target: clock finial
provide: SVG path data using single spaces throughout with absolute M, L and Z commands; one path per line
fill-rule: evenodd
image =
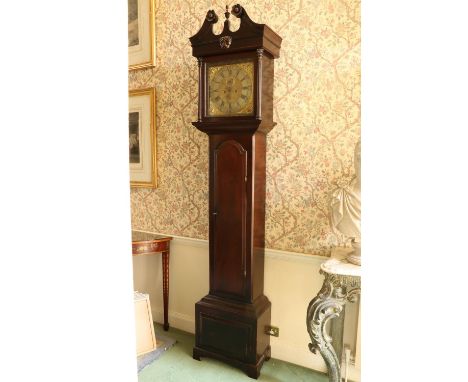
M 225 18 L 223 32 L 221 33 L 225 33 L 225 32 L 230 30 L 230 23 L 229 18 L 230 14 L 229 9 L 227 4 L 226 6 L 226 10 L 224 14 L 226 19 Z

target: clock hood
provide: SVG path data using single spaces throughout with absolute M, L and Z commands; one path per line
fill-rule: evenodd
M 252 21 L 243 7 L 236 3 L 232 8 L 230 13 L 226 7 L 224 26 L 223 30 L 219 35 L 213 34 L 213 25 L 218 22 L 218 17 L 214 10 L 209 10 L 202 26 L 198 32 L 190 38 L 193 56 L 199 57 L 248 51 L 254 51 L 258 49 L 262 49 L 273 57 L 278 59 L 282 40 L 281 37 L 265 24 L 259 24 Z M 241 20 L 239 29 L 231 32 L 229 18 L 231 13 Z

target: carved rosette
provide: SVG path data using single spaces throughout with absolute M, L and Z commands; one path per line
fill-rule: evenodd
M 220 47 L 224 49 L 228 49 L 230 46 L 232 42 L 232 37 L 230 36 L 223 36 L 219 38 Z
M 309 350 L 315 354 L 317 350 L 321 353 L 328 367 L 330 381 L 337 382 L 341 382 L 341 373 L 339 360 L 336 353 L 331 344 L 332 338 L 326 333 L 326 323 L 331 319 L 339 316 L 346 302 L 355 302 L 360 293 L 360 277 L 330 274 L 321 270 L 320 273 L 325 275 L 325 279 L 322 287 L 319 293 L 310 303 L 307 312 L 307 317 L 306 322 L 311 342 L 309 345 Z

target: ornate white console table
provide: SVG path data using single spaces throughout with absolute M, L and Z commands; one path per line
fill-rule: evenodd
M 341 382 L 341 369 L 339 359 L 332 345 L 332 338 L 326 333 L 326 324 L 328 320 L 339 316 L 346 302 L 355 302 L 360 293 L 361 283 L 361 267 L 348 263 L 345 259 L 347 253 L 350 253 L 346 249 L 338 248 L 332 251 L 332 257 L 321 265 L 320 273 L 325 276 L 322 288 L 318 294 L 310 303 L 307 312 L 307 327 L 311 340 L 308 348 L 315 354 L 318 349 L 326 363 L 328 370 L 329 381 L 334 382 Z

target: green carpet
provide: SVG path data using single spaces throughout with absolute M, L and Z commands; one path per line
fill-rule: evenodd
M 176 339 L 176 344 L 171 348 L 162 354 L 160 358 L 143 369 L 139 374 L 139 382 L 236 382 L 240 381 L 251 382 L 255 380 L 247 377 L 242 371 L 213 359 L 203 358 L 201 362 L 197 361 L 192 358 L 192 351 L 194 344 L 194 335 L 172 328 L 168 332 L 164 332 L 161 325 L 155 324 L 156 336 L 163 335 Z M 309 369 L 282 361 L 274 359 L 271 359 L 263 365 L 258 382 L 328 382 L 327 376 Z

